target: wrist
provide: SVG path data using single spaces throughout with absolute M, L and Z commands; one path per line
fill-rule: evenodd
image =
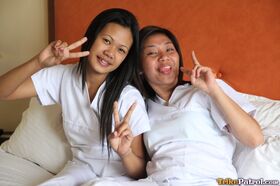
M 38 55 L 36 56 L 32 59 L 32 60 L 35 66 L 38 70 L 40 70 L 44 68 L 44 65 L 41 63 L 40 62 L 39 55 Z
M 223 92 L 223 90 L 219 87 L 221 86 L 217 85 L 213 87 L 212 87 L 210 91 L 209 90 L 209 95 L 212 99 L 216 99 L 221 96 L 221 95 Z

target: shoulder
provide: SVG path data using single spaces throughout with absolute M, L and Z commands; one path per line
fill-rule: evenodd
M 189 90 L 193 90 L 194 87 L 190 84 L 189 83 L 185 83 L 187 84 L 178 85 L 174 90 L 172 94 L 172 96 L 176 96 L 177 97 L 178 95 L 185 94 L 185 93 L 191 91 Z
M 75 65 L 65 65 L 59 64 L 61 65 L 57 65 L 50 67 L 45 68 L 32 75 L 32 79 L 34 80 L 39 79 L 43 80 L 46 79 L 48 81 L 52 80 L 56 81 L 63 78 L 66 74 L 70 74 L 68 76 L 72 74 L 73 70 L 75 67 Z
M 74 78 L 75 79 L 79 77 L 78 70 L 77 72 L 78 65 L 76 64 L 68 64 L 64 65 L 56 65 L 53 70 L 54 72 L 52 73 L 56 73 L 60 75 L 59 76 L 64 79 L 68 79 L 69 80 Z
M 204 98 L 206 93 L 200 90 L 192 85 L 188 83 L 186 84 L 185 84 L 177 86 L 175 90 L 174 91 L 172 96 L 176 98 L 177 99 L 181 99 L 179 98 L 190 100 L 191 98 L 199 96 L 200 97 Z
M 60 71 L 68 72 L 72 73 L 74 70 L 76 73 L 77 69 L 77 64 L 65 64 L 67 65 L 60 64 L 62 65 L 58 65 L 56 66 L 57 70 L 62 70 Z
M 142 96 L 138 89 L 131 85 L 126 85 L 128 86 L 125 86 L 121 94 L 121 97 L 132 96 L 141 97 L 142 99 Z
M 119 101 L 119 102 L 127 104 L 130 104 L 134 102 L 137 102 L 137 104 L 144 105 L 145 105 L 144 100 L 141 94 L 138 90 L 138 89 L 131 85 L 126 85 L 128 86 L 125 86 L 120 96 Z
M 38 72 L 43 73 L 57 74 L 57 75 L 66 73 L 69 72 L 67 73 L 72 73 L 76 67 L 78 65 L 72 64 L 64 65 L 62 64 L 58 64 L 60 65 L 56 65 L 51 67 L 45 68 Z
M 217 84 L 223 89 L 233 89 L 231 86 L 221 79 L 216 79 Z
M 74 64 L 61 64 L 57 65 L 54 66 L 48 68 L 50 69 L 57 70 L 70 70 L 76 67 L 78 65 Z

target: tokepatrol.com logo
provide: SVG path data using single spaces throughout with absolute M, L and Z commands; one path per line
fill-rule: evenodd
M 279 180 L 266 180 L 262 178 L 258 179 L 253 179 L 249 178 L 249 179 L 240 178 L 236 179 L 226 178 L 217 178 L 216 180 L 219 186 L 220 185 L 279 185 Z

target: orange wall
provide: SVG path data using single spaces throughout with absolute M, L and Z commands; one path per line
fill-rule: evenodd
M 280 0 L 117 0 L 55 0 L 54 4 L 55 8 L 55 38 L 72 42 L 82 37 L 88 25 L 94 16 L 104 9 L 116 7 L 126 8 L 134 13 L 138 18 L 141 26 L 150 25 L 157 25 L 165 27 L 174 32 L 178 38 L 180 42 L 184 57 L 185 65 L 191 68 L 191 60 L 190 56 L 191 50 L 195 50 L 198 58 L 202 64 L 210 66 L 217 72 L 221 73 L 221 79 L 223 79 L 239 91 L 268 97 L 276 99 L 280 99 L 280 77 L 278 76 L 280 67 Z

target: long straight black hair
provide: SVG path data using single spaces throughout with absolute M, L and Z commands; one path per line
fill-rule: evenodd
M 144 48 L 144 43 L 148 37 L 149 37 L 156 34 L 161 34 L 165 35 L 170 39 L 179 55 L 179 66 L 183 66 L 183 60 L 181 51 L 178 40 L 177 39 L 173 33 L 167 29 L 156 26 L 145 26 L 147 27 L 143 27 L 140 31 L 139 38 L 140 49 L 140 53 L 142 53 Z M 138 84 L 137 88 L 140 89 L 140 90 L 144 96 L 145 97 L 150 99 L 155 100 L 156 96 L 156 92 L 153 89 L 149 84 L 145 78 L 145 74 L 141 73 L 140 72 L 141 76 L 140 80 L 142 81 Z M 182 73 L 179 69 L 178 80 L 177 85 L 180 85 L 186 83 L 190 83 L 183 80 L 183 71 Z M 142 64 L 139 63 L 138 70 L 139 68 L 141 72 L 142 70 Z
M 110 155 L 111 148 L 107 137 L 112 131 L 112 123 L 113 103 L 118 100 L 121 93 L 123 89 L 127 84 L 131 83 L 136 74 L 136 70 L 138 65 L 139 57 L 139 27 L 138 22 L 135 16 L 130 12 L 126 10 L 117 8 L 109 9 L 104 11 L 99 14 L 93 19 L 86 32 L 84 36 L 88 38 L 88 41 L 82 45 L 81 50 L 84 51 L 90 51 L 91 47 L 95 41 L 98 35 L 105 26 L 109 23 L 115 23 L 130 29 L 133 38 L 133 42 L 131 47 L 126 57 L 117 69 L 109 73 L 106 79 L 105 87 L 102 93 L 105 96 L 101 104 L 101 97 L 99 97 L 98 104 L 99 111 L 100 115 L 100 135 L 102 146 L 103 148 L 105 140 L 107 143 L 108 154 Z M 81 57 L 78 66 L 78 71 L 82 76 L 82 83 L 83 91 L 85 88 L 86 80 L 87 66 L 89 62 L 87 57 Z

